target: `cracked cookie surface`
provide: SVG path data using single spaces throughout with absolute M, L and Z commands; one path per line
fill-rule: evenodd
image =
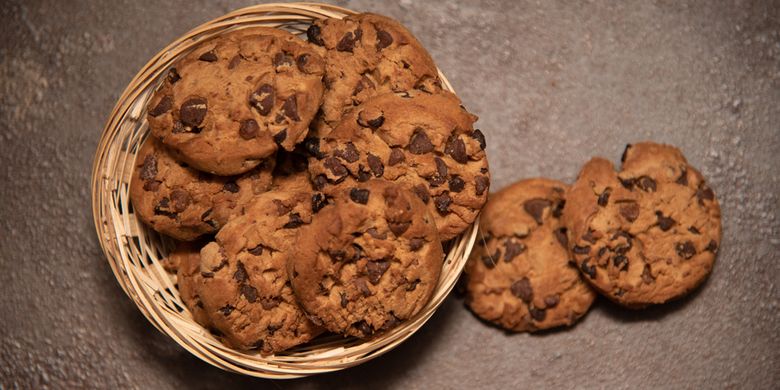
M 312 203 L 312 193 L 275 191 L 259 195 L 246 210 L 245 214 L 230 221 L 216 236 L 216 241 L 208 244 L 201 250 L 201 259 L 196 290 L 209 324 L 218 331 L 229 345 L 242 350 L 257 349 L 264 355 L 282 351 L 311 340 L 323 330 L 309 321 L 296 302 L 289 281 L 286 268 L 292 245 L 295 245 L 299 228 L 310 223 L 314 212 L 319 211 L 317 204 Z
M 486 201 L 490 182 L 488 163 L 485 153 L 485 138 L 481 131 L 473 128 L 476 117 L 465 110 L 456 96 L 448 92 L 433 94 L 414 92 L 403 95 L 387 94 L 375 97 L 348 113 L 332 133 L 318 141 L 307 145 L 312 156 L 309 161 L 309 171 L 315 186 L 326 193 L 373 178 L 380 178 L 400 184 L 411 190 L 427 205 L 435 219 L 442 240 L 451 240 L 471 225 Z
M 365 13 L 346 17 L 342 19 L 325 19 L 315 21 L 307 32 L 309 42 L 326 47 L 326 87 L 323 99 L 322 112 L 315 121 L 315 132 L 320 136 L 327 135 L 338 123 L 343 114 L 373 96 L 384 93 L 403 92 L 419 89 L 431 92 L 438 91 L 441 87 L 437 69 L 431 57 L 421 44 L 408 30 L 395 20 L 376 14 Z
M 571 325 L 586 313 L 594 300 L 596 295 L 581 277 L 576 267 L 571 264 L 566 242 L 565 230 L 559 220 L 561 210 L 565 202 L 563 198 L 566 185 L 557 181 L 539 178 L 523 180 L 491 195 L 480 219 L 480 232 L 465 270 L 467 277 L 467 304 L 476 315 L 505 329 L 515 331 L 532 331 L 566 325 Z
M 274 161 L 269 159 L 243 175 L 234 177 L 216 176 L 198 171 L 175 159 L 168 148 L 153 137 L 149 137 L 141 147 L 137 155 L 129 190 L 135 214 L 154 230 L 180 240 L 191 241 L 202 235 L 216 232 L 233 216 L 256 195 L 267 191 L 271 186 Z
M 438 282 L 443 260 L 443 252 L 432 216 L 422 202 L 410 192 L 395 184 L 380 180 L 372 180 L 345 189 L 335 196 L 335 204 L 324 208 L 311 224 L 303 229 L 288 266 L 293 288 L 298 301 L 314 321 L 332 332 L 364 338 L 389 330 L 418 313 L 428 302 Z
M 721 239 L 721 219 L 718 201 L 700 173 L 690 165 L 679 150 L 671 146 L 645 142 L 627 146 L 622 158 L 622 169 L 617 173 L 612 163 L 602 158 L 594 158 L 583 167 L 576 182 L 569 190 L 563 220 L 568 229 L 570 248 L 580 270 L 593 287 L 612 300 L 629 307 L 640 307 L 664 302 L 683 296 L 701 284 L 711 272 Z
M 200 43 L 169 72 L 160 89 L 155 92 L 148 106 L 147 117 L 152 134 L 160 139 L 174 151 L 178 157 L 200 170 L 220 175 L 232 175 L 246 172 L 274 153 L 280 146 L 289 151 L 306 136 L 310 122 L 319 108 L 323 92 L 324 60 L 320 54 L 324 51 L 282 30 L 258 27 L 253 27 L 223 34 Z

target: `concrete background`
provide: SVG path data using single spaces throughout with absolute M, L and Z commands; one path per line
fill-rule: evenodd
M 338 2 L 347 7 L 386 14 L 404 22 L 429 49 L 487 135 L 495 189 L 521 178 L 540 175 L 571 181 L 588 157 L 601 154 L 617 162 L 625 143 L 648 139 L 676 144 L 709 180 L 722 204 L 724 233 L 721 252 L 710 280 L 689 299 L 643 311 L 624 311 L 601 299 L 576 328 L 537 335 L 508 335 L 480 323 L 453 296 L 420 332 L 393 352 L 362 366 L 341 372 L 302 380 L 270 382 L 229 374 L 204 364 L 151 327 L 117 285 L 98 246 L 91 218 L 89 179 L 93 155 L 104 121 L 127 82 L 156 51 L 190 28 L 252 1 L 194 1 L 4 1 L 0 11 L 0 324 L 0 388 L 292 388 L 366 387 L 419 388 L 777 388 L 780 384 L 780 322 L 777 285 L 780 274 L 780 174 L 780 4 L 776 1 L 634 1 L 608 5 L 604 2 L 524 1 L 443 3 L 415 0 Z

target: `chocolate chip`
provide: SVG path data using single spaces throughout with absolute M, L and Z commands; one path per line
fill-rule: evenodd
M 416 279 L 410 282 L 407 282 L 406 291 L 413 291 L 415 290 L 417 286 L 421 281 L 420 279 Z
M 381 331 L 387 331 L 394 328 L 398 326 L 401 322 L 391 311 L 390 314 L 380 328 Z
M 352 32 L 347 32 L 341 39 L 336 46 L 337 51 L 348 52 L 352 52 L 354 48 L 356 40 L 357 40 L 355 36 Z
M 367 161 L 369 166 L 371 170 L 377 178 L 382 176 L 384 172 L 384 166 L 380 158 L 369 153 L 367 156 Z
M 692 233 L 698 235 L 700 234 L 700 232 L 695 226 L 691 226 L 687 229 Z
M 195 97 L 187 100 L 180 106 L 180 119 L 183 124 L 192 127 L 197 127 L 201 125 L 208 111 L 207 101 L 205 98 Z
M 600 248 L 597 253 L 597 258 L 599 258 L 603 257 L 606 252 L 607 252 L 608 248 L 606 246 L 601 248 Z
M 255 138 L 259 129 L 259 125 L 257 123 L 254 119 L 246 119 L 241 122 L 239 129 L 239 134 L 243 139 L 247 140 Z
M 334 154 L 339 157 L 350 163 L 354 163 L 358 160 L 360 155 L 358 150 L 352 142 L 347 142 L 343 150 L 336 150 Z
M 170 210 L 170 199 L 164 196 L 157 204 L 154 209 L 154 213 L 157 215 L 162 215 L 166 216 L 170 218 L 175 218 L 176 214 L 177 213 Z
M 643 271 L 641 275 L 642 280 L 647 284 L 654 283 L 655 279 L 652 275 L 651 269 L 649 264 L 645 264 Z
M 428 204 L 428 203 L 430 199 L 430 195 L 426 186 L 422 184 L 419 184 L 412 187 L 412 191 L 424 202 L 422 203 Z
M 552 205 L 552 203 L 550 200 L 539 198 L 536 198 L 525 201 L 523 206 L 526 213 L 532 216 L 539 226 L 543 223 L 543 216 L 544 210 Z
M 448 192 L 445 192 L 440 195 L 434 198 L 434 203 L 437 210 L 440 214 L 446 214 L 450 212 L 449 207 L 451 205 L 452 201 L 451 197 L 450 197 Z
M 544 302 L 547 309 L 552 308 L 556 306 L 557 306 L 560 301 L 560 298 L 558 294 L 552 294 L 554 295 L 549 295 L 544 298 Z
M 306 137 L 303 142 L 303 146 L 306 151 L 309 155 L 318 159 L 322 159 L 325 156 L 324 153 L 320 152 L 320 139 L 316 137 Z
M 395 236 L 399 237 L 410 227 L 411 223 L 410 221 L 388 221 L 388 226 Z
M 452 175 L 449 180 L 449 183 L 448 183 L 450 191 L 453 192 L 458 193 L 462 191 L 465 187 L 465 183 L 463 179 L 459 176 L 457 175 Z
M 272 62 L 275 67 L 287 66 L 291 66 L 293 63 L 293 57 L 287 53 L 282 52 L 278 52 L 274 57 Z
M 236 308 L 233 306 L 228 304 L 220 308 L 219 311 L 225 316 L 227 316 L 232 313 L 232 311 Z
M 322 190 L 328 182 L 328 181 L 327 177 L 323 174 L 318 174 L 313 180 L 313 184 L 314 188 L 318 190 Z
M 280 145 L 283 143 L 287 136 L 287 129 L 285 128 L 273 136 L 273 139 L 276 144 Z
M 468 157 L 466 153 L 465 143 L 457 136 L 453 134 L 448 140 L 445 146 L 444 152 L 450 155 L 457 163 L 464 164 L 468 161 Z
M 621 270 L 627 270 L 628 266 L 628 258 L 624 255 L 618 255 L 614 257 L 613 256 L 612 262 L 613 260 L 613 265 Z
M 563 209 L 565 205 L 566 201 L 562 199 L 559 199 L 555 201 L 553 209 L 551 215 L 556 219 L 561 217 Z
M 272 110 L 275 100 L 275 89 L 269 84 L 263 84 L 254 92 L 249 96 L 249 104 L 258 111 L 259 115 L 267 116 Z
M 264 249 L 262 245 L 258 244 L 258 245 L 252 248 L 248 249 L 248 252 L 253 255 L 255 256 L 259 256 L 262 255 Z
M 369 282 L 375 285 L 379 282 L 381 278 L 390 266 L 390 262 L 387 260 L 377 260 L 373 261 L 369 261 L 366 266 L 366 269 L 369 280 Z
M 191 195 L 185 190 L 181 189 L 175 189 L 170 193 L 170 198 L 172 202 L 172 208 L 174 212 L 179 213 L 185 210 L 189 206 L 192 201 Z
M 171 95 L 167 95 L 163 97 L 153 109 L 149 110 L 149 114 L 154 117 L 159 116 L 171 110 L 173 103 L 173 99 Z
M 624 163 L 626 159 L 628 151 L 632 146 L 631 144 L 626 144 L 625 148 L 621 156 L 621 163 Z
M 638 218 L 640 211 L 639 204 L 632 202 L 621 206 L 618 212 L 629 222 L 634 222 Z
M 158 172 L 157 167 L 157 161 L 156 156 L 152 154 L 149 154 L 145 156 L 143 164 L 141 169 L 140 178 L 143 180 L 151 180 L 155 178 Z
M 596 276 L 596 270 L 595 266 L 593 266 L 589 265 L 589 259 L 585 259 L 582 263 L 580 267 L 581 271 L 587 275 L 593 280 Z
M 279 199 L 273 199 L 273 202 L 276 207 L 276 210 L 277 216 L 282 216 L 291 212 L 292 208 L 286 205 Z
M 282 110 L 285 116 L 295 121 L 299 121 L 301 120 L 298 114 L 297 101 L 295 95 L 291 95 L 283 102 Z
M 178 72 L 175 68 L 170 68 L 166 77 L 167 81 L 171 84 L 173 84 L 180 80 L 181 78 Z
M 364 189 L 352 188 L 349 194 L 350 198 L 353 202 L 365 205 L 369 201 L 370 190 Z
M 540 309 L 533 307 L 529 307 L 529 312 L 531 316 L 534 320 L 539 322 L 544 320 L 546 317 L 546 312 L 544 309 Z
M 385 119 L 381 112 L 377 113 L 372 112 L 370 113 L 365 110 L 359 113 L 358 117 L 357 122 L 360 126 L 370 128 L 373 130 L 380 128 L 384 123 Z M 370 114 L 374 114 L 372 118 L 368 117 Z M 362 82 L 358 85 L 362 86 Z
M 657 223 L 659 227 L 662 231 L 667 231 L 672 228 L 675 224 L 675 220 L 670 217 L 665 217 L 661 211 L 656 211 L 655 213 L 657 217 Z
M 234 181 L 229 181 L 223 184 L 223 190 L 233 193 L 238 193 L 240 189 L 239 185 Z
M 373 330 L 369 324 L 364 320 L 362 320 L 352 324 L 352 328 L 353 327 L 362 333 L 364 337 L 367 337 L 372 335 L 373 334 Z
M 419 250 L 423 246 L 425 242 L 424 239 L 420 238 L 412 238 L 409 242 L 410 250 L 415 251 Z
M 657 185 L 655 181 L 651 178 L 647 176 L 643 176 L 638 179 L 637 183 L 639 188 L 647 192 L 655 192 L 657 188 Z
M 479 196 L 483 195 L 485 192 L 489 187 L 489 178 L 486 176 L 477 176 L 475 179 L 475 187 L 476 195 Z
M 703 184 L 701 184 L 697 190 L 696 195 L 698 199 L 700 204 L 703 205 L 703 201 L 705 200 L 712 201 L 714 198 L 714 193 L 707 185 Z
M 611 189 L 610 188 L 606 188 L 598 197 L 597 204 L 602 207 L 606 207 L 608 204 L 609 198 L 611 193 Z
M 377 50 L 381 50 L 389 46 L 393 41 L 392 35 L 387 32 L 383 30 L 377 29 L 376 32 L 377 41 L 376 44 Z
M 214 62 L 218 60 L 218 58 L 214 52 L 213 50 L 207 52 L 200 55 L 198 59 L 201 61 L 210 62 Z
M 238 66 L 241 60 L 241 56 L 239 55 L 234 55 L 236 56 L 232 57 L 228 65 L 228 69 L 231 70 Z
M 403 152 L 400 148 L 392 148 L 389 158 L 388 163 L 389 166 L 393 166 L 396 165 L 401 162 L 405 161 L 405 156 Z
M 340 292 L 340 304 L 342 308 L 346 308 L 348 304 L 348 301 L 345 293 L 344 292 Z
M 533 290 L 530 281 L 527 277 L 524 277 L 512 283 L 510 290 L 513 295 L 519 298 L 526 303 L 530 303 L 533 298 Z
M 448 168 L 445 162 L 439 157 L 435 157 L 434 160 L 437 169 L 435 173 L 430 177 L 428 179 L 432 187 L 436 187 L 445 183 L 447 179 L 448 173 Z
M 470 134 L 471 137 L 478 141 L 479 144 L 481 149 L 484 150 L 486 147 L 486 140 L 484 134 L 478 128 L 471 133 Z
M 319 46 L 324 46 L 324 42 L 321 38 L 321 28 L 313 23 L 307 30 L 307 37 L 308 41 L 315 44 Z
M 582 237 L 583 240 L 588 242 L 592 244 L 595 244 L 597 239 L 597 235 L 596 235 L 594 230 L 590 228 L 588 230 Z M 598 234 L 599 238 L 602 235 Z
M 573 253 L 581 255 L 586 255 L 590 253 L 591 247 L 592 246 L 583 246 L 575 245 L 572 249 Z
M 504 262 L 511 262 L 514 258 L 522 253 L 526 250 L 526 246 L 524 244 L 508 239 L 505 241 Z
M 384 233 L 379 233 L 379 231 L 374 227 L 367 229 L 366 231 L 369 235 L 375 239 L 381 240 L 385 240 L 387 238 L 387 234 L 383 232 Z
M 325 195 L 321 193 L 315 193 L 312 197 L 312 213 L 315 214 L 327 205 L 327 200 Z
M 635 185 L 636 181 L 635 179 L 631 178 L 627 179 L 619 178 L 621 185 L 625 188 L 629 190 L 633 190 L 633 186 Z
M 718 244 L 715 240 L 711 240 L 705 248 L 705 250 L 710 252 L 714 254 L 717 254 L 718 250 Z
M 244 283 L 249 279 L 248 274 L 242 262 L 238 261 L 240 262 L 237 262 L 236 270 L 233 276 L 234 280 L 235 280 L 239 283 Z
M 284 226 L 283 224 L 283 228 L 288 229 L 293 229 L 298 227 L 304 224 L 304 222 L 301 218 L 299 213 L 291 213 L 289 219 L 289 220 Z
M 501 255 L 500 249 L 497 248 L 494 254 L 490 255 L 482 256 L 482 260 L 485 266 L 489 269 L 491 269 L 495 267 L 499 260 Z
M 257 298 L 257 289 L 247 284 L 243 284 L 240 288 L 241 295 L 242 295 L 246 298 L 248 302 L 252 303 L 256 302 Z
M 435 149 L 430 139 L 423 129 L 417 127 L 414 132 L 410 139 L 409 147 L 408 148 L 411 153 L 418 155 L 431 152 Z
M 371 290 L 369 289 L 367 284 L 365 278 L 358 278 L 354 280 L 353 284 L 364 297 L 367 297 L 371 295 Z
M 680 185 L 687 186 L 688 184 L 687 174 L 687 170 L 686 168 L 682 168 L 680 177 L 676 180 L 676 183 Z
M 676 245 L 676 250 L 679 256 L 687 260 L 693 257 L 697 252 L 693 242 L 689 241 L 685 241 Z
M 568 249 L 568 245 L 567 228 L 563 227 L 562 228 L 556 229 L 554 232 L 555 236 L 558 241 L 563 247 Z
M 360 182 L 365 182 L 371 179 L 371 174 L 369 170 L 364 166 L 361 164 L 359 164 L 358 169 L 357 181 Z
M 324 164 L 323 164 L 325 168 L 329 169 L 334 175 L 338 177 L 345 176 L 348 174 L 348 171 L 344 165 L 339 162 L 337 158 L 333 157 L 330 157 L 325 160 Z
M 260 301 L 261 305 L 264 310 L 270 310 L 274 308 L 279 306 L 280 302 L 280 298 L 278 297 L 264 297 L 260 299 Z M 255 293 L 256 295 L 256 291 L 255 289 Z

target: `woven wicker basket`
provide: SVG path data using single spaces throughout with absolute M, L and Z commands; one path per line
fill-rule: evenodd
M 340 18 L 356 12 L 334 6 L 312 3 L 258 5 L 235 11 L 197 27 L 169 45 L 151 59 L 132 80 L 119 99 L 103 131 L 93 166 L 92 189 L 94 221 L 102 248 L 121 287 L 153 325 L 202 360 L 225 370 L 258 377 L 277 378 L 291 378 L 344 369 L 372 359 L 390 350 L 408 338 L 428 320 L 453 287 L 465 264 L 476 237 L 476 223 L 462 235 L 449 243 L 441 277 L 431 300 L 420 313 L 389 332 L 366 341 L 338 336 L 320 337 L 305 345 L 283 353 L 269 356 L 232 350 L 224 345 L 196 322 L 181 301 L 175 283 L 175 277 L 164 270 L 160 263 L 171 247 L 172 242 L 139 222 L 133 213 L 128 190 L 136 153 L 147 134 L 146 104 L 168 67 L 199 41 L 241 27 L 258 25 L 281 28 L 296 34 L 304 34 L 312 20 L 324 18 Z M 452 91 L 449 82 L 440 74 L 444 88 Z

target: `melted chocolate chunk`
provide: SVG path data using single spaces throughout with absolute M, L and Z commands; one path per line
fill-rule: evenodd
M 533 298 L 533 290 L 530 281 L 527 277 L 524 277 L 512 283 L 510 290 L 513 295 L 519 298 L 526 303 L 530 303 Z
M 539 198 L 535 198 L 526 201 L 523 205 L 525 212 L 532 216 L 539 226 L 543 223 L 543 216 L 544 210 L 552 205 L 552 203 L 550 200 Z

